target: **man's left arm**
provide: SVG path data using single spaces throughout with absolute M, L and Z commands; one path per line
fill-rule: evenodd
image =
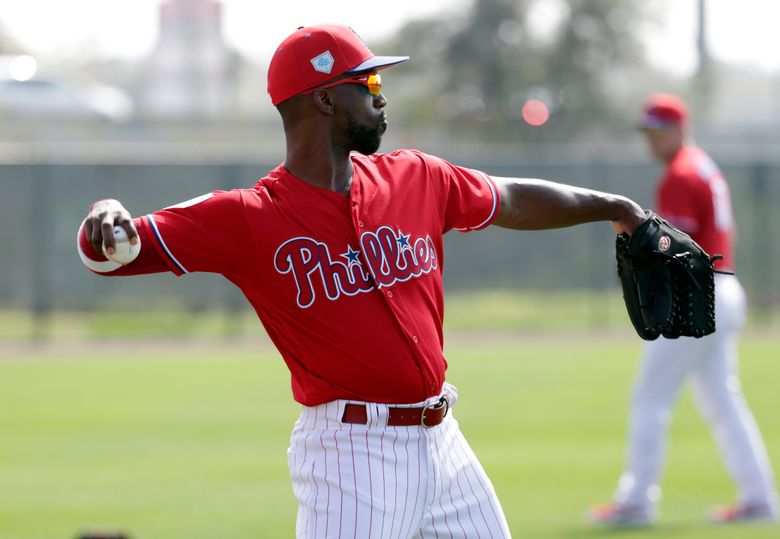
M 492 224 L 499 226 L 519 230 L 538 230 L 567 227 L 590 222 L 603 221 L 611 221 L 616 232 L 632 234 L 638 225 L 644 221 L 647 217 L 643 209 L 633 201 L 623 196 L 542 180 L 518 178 L 491 177 L 494 181 L 500 196 L 499 212 Z

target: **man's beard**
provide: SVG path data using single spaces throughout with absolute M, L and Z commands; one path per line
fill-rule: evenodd
M 347 135 L 351 143 L 351 149 L 365 155 L 369 155 L 374 153 L 379 149 L 381 142 L 380 123 L 376 128 L 372 128 L 359 124 L 353 115 L 349 114 L 347 118 L 348 123 L 347 130 Z

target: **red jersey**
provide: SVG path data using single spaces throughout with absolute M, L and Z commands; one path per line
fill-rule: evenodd
M 250 189 L 218 191 L 134 220 L 143 246 L 139 257 L 127 266 L 118 267 L 93 250 L 81 233 L 80 248 L 87 267 L 99 273 L 113 275 L 139 274 L 169 270 L 178 275 L 198 271 L 220 273 L 237 285 L 248 299 L 291 372 L 293 396 L 300 403 L 311 406 L 339 398 L 384 403 L 417 403 L 440 392 L 447 365 L 443 355 L 443 234 L 451 229 L 476 230 L 490 225 L 499 211 L 499 194 L 491 179 L 484 173 L 452 165 L 441 159 L 408 149 L 388 154 L 352 155 L 354 170 L 349 196 L 310 185 L 279 166 Z
M 691 145 L 684 145 L 677 153 L 667 167 L 657 190 L 657 210 L 660 215 L 674 225 L 688 234 L 708 253 L 723 255 L 723 260 L 714 262 L 716 269 L 734 270 L 734 263 L 732 242 L 733 238 L 733 218 L 728 185 L 718 166 L 703 150 Z

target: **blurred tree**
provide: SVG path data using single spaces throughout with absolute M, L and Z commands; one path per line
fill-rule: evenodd
M 567 139 L 616 119 L 615 95 L 619 92 L 624 93 L 631 73 L 644 64 L 643 48 L 634 31 L 646 15 L 645 3 L 639 0 L 475 0 L 467 14 L 459 16 L 438 16 L 409 23 L 401 30 L 391 46 L 411 55 L 415 61 L 393 75 L 394 96 L 403 100 L 403 113 L 407 122 L 422 124 L 433 118 L 448 123 L 449 131 L 479 136 L 482 140 L 523 140 L 549 141 Z M 542 127 L 531 127 L 522 120 L 522 107 L 530 98 L 544 102 L 550 113 L 550 120 Z M 620 120 L 620 129 L 625 130 L 625 120 Z

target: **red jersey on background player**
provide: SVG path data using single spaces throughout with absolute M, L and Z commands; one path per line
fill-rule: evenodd
M 720 254 L 724 258 L 713 263 L 717 270 L 734 271 L 734 261 L 732 245 L 733 227 L 733 219 L 728 185 L 720 170 L 713 160 L 702 150 L 695 146 L 686 144 L 679 149 L 668 163 L 665 173 L 659 184 L 656 198 L 658 213 L 677 227 L 689 234 L 709 254 Z
M 553 228 L 600 220 L 611 221 L 616 231 L 630 233 L 646 218 L 642 208 L 624 197 L 538 180 L 494 178 L 412 150 L 375 155 L 388 124 L 378 70 L 405 61 L 407 57 L 376 57 L 347 26 L 327 25 L 300 28 L 279 45 L 269 67 L 268 90 L 282 117 L 287 145 L 286 161 L 250 189 L 215 192 L 134 220 L 117 200 L 94 202 L 79 232 L 79 251 L 87 268 L 107 276 L 169 271 L 179 275 L 198 270 L 222 273 L 243 291 L 290 369 L 294 398 L 303 405 L 288 451 L 293 490 L 298 503 L 297 536 L 310 538 L 341 537 L 509 537 L 507 523 L 490 481 L 462 435 L 452 413 L 458 392 L 446 382 L 443 349 L 442 235 L 453 228 L 473 231 L 492 224 L 515 229 Z M 114 252 L 114 224 L 142 246 L 138 257 L 124 267 L 105 258 Z
M 668 426 L 675 401 L 685 381 L 690 378 L 699 410 L 710 425 L 728 470 L 738 489 L 737 504 L 713 509 L 709 518 L 720 523 L 777 519 L 778 504 L 772 471 L 761 435 L 741 392 L 738 382 L 736 349 L 739 330 L 744 323 L 746 308 L 745 293 L 735 275 L 716 274 L 716 333 L 702 338 L 660 339 L 647 343 L 640 371 L 633 392 L 626 463 L 613 502 L 590 510 L 590 517 L 594 522 L 612 525 L 647 525 L 655 521 L 661 491 L 659 481 L 664 462 Z M 659 94 L 652 97 L 645 106 L 640 124 L 652 155 L 666 167 L 657 189 L 657 211 L 664 218 L 691 236 L 707 253 L 723 255 L 723 259 L 715 262 L 715 269 L 729 271 L 735 268 L 732 241 L 734 228 L 728 185 L 719 168 L 705 152 L 686 140 L 689 121 L 686 105 L 674 95 Z

